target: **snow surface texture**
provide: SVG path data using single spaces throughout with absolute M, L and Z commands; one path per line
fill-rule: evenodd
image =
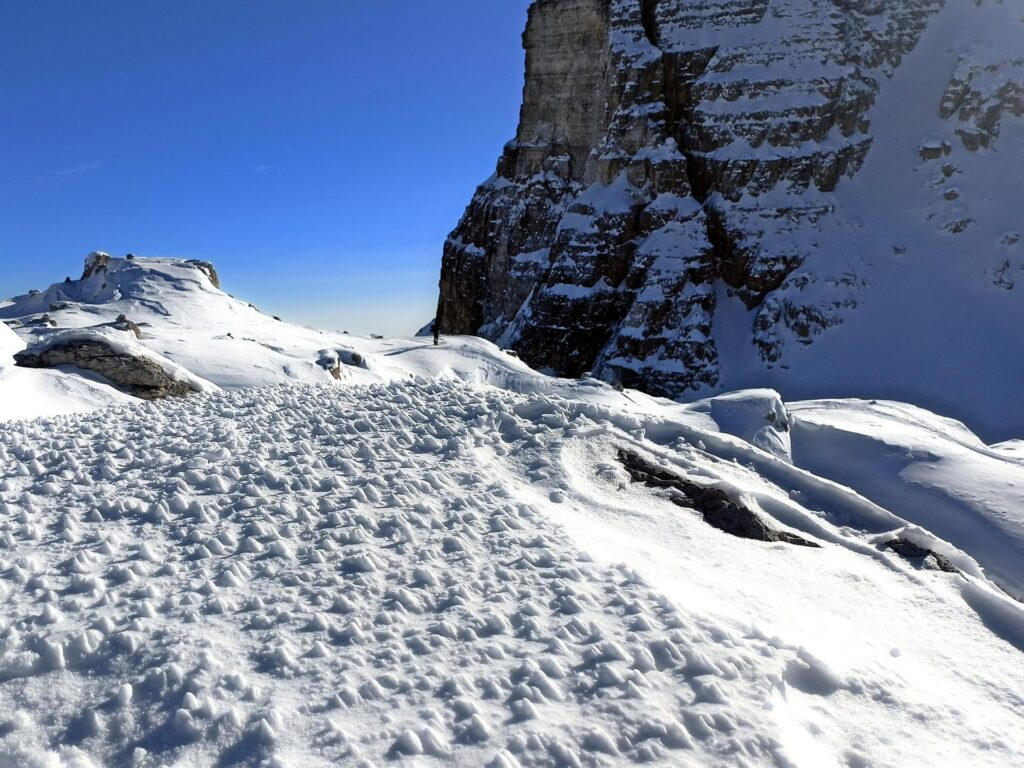
M 9 423 L 0 429 L 1 590 L 5 596 L 0 634 L 0 748 L 12 765 L 292 765 L 371 764 L 572 766 L 656 762 L 677 765 L 1015 765 L 1024 760 L 1020 608 L 979 577 L 924 569 L 876 546 L 876 539 L 902 522 L 864 499 L 733 437 L 704 430 L 705 414 L 644 418 L 580 399 L 518 393 L 453 381 L 420 379 L 358 388 L 298 385 L 202 395 L 55 419 Z M 820 550 L 750 541 L 723 534 L 627 476 L 614 457 L 622 445 L 706 485 L 718 485 L 770 519 L 822 544 Z M 946 545 L 964 572 L 978 571 L 969 558 Z

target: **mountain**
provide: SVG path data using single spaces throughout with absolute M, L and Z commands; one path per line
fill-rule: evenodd
M 69 768 L 174 765 L 269 766 L 385 765 L 612 766 L 640 763 L 713 766 L 1018 765 L 1024 760 L 1024 666 L 1024 453 L 1018 440 L 987 446 L 961 423 L 900 402 L 841 399 L 786 402 L 770 388 L 734 392 L 685 404 L 586 378 L 547 377 L 482 338 L 366 339 L 294 326 L 225 293 L 212 264 L 94 254 L 80 277 L 0 305 L 0 767 Z M 138 388 L 140 372 L 160 378 L 160 392 Z
M 93 408 L 129 400 L 125 393 L 148 397 L 296 382 L 366 384 L 419 375 L 444 375 L 490 382 L 535 373 L 520 361 L 479 339 L 451 340 L 439 348 L 422 339 L 391 340 L 363 338 L 292 325 L 224 292 L 214 266 L 204 262 L 136 257 L 117 258 L 98 251 L 88 256 L 81 276 L 0 303 L 0 418 L 30 417 Z M 39 382 L 52 379 L 81 394 L 68 398 L 49 398 Z M 12 355 L 20 359 L 20 367 L 13 366 Z
M 749 386 L 773 386 L 790 399 L 838 395 L 906 400 L 963 419 L 991 440 L 1017 436 L 1024 427 L 1017 391 L 1024 372 L 1022 231 L 1015 182 L 1005 170 L 1024 165 L 1024 18 L 1017 4 L 980 0 L 896 0 L 888 3 L 779 0 L 739 3 L 728 0 L 535 0 L 524 37 L 526 72 L 520 124 L 491 178 L 480 186 L 444 248 L 437 322 L 444 333 L 477 334 L 518 352 L 532 367 L 570 377 L 590 371 L 601 379 L 684 400 Z

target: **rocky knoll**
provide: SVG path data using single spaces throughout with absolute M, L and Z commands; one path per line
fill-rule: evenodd
M 858 278 L 851 274 L 826 275 L 802 268 L 813 256 L 818 223 L 834 211 L 833 190 L 859 169 L 874 140 L 867 114 L 884 80 L 915 45 L 941 0 L 694 0 L 535 0 L 524 37 L 527 76 L 517 137 L 505 147 L 494 176 L 479 188 L 444 248 L 437 322 L 442 333 L 477 334 L 514 348 L 529 364 L 565 375 L 593 374 L 668 396 L 718 383 L 720 352 L 713 327 L 726 302 L 754 315 L 746 334 L 765 362 L 777 361 L 783 336 L 804 343 L 855 305 Z M 802 289 L 812 282 L 828 283 L 813 302 L 801 302 Z

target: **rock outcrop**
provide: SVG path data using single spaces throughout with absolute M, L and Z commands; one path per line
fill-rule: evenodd
M 651 487 L 665 489 L 669 492 L 668 499 L 678 506 L 697 511 L 708 525 L 736 537 L 766 542 L 781 542 L 802 546 L 818 548 L 819 544 L 791 532 L 773 527 L 760 516 L 745 506 L 731 499 L 726 492 L 718 488 L 704 487 L 660 467 L 632 451 L 620 448 L 617 453 L 618 460 L 633 482 L 643 483 Z
M 28 368 L 55 368 L 59 366 L 71 366 L 96 373 L 129 394 L 147 400 L 185 396 L 195 391 L 188 382 L 170 375 L 159 362 L 145 355 L 133 354 L 121 346 L 106 341 L 100 336 L 78 337 L 71 334 L 68 338 L 34 346 L 14 354 L 15 365 Z
M 859 279 L 849 273 L 825 275 L 803 267 L 813 257 L 815 228 L 834 208 L 830 192 L 859 169 L 873 141 L 867 114 L 882 80 L 914 46 L 940 0 L 895 0 L 891 3 L 827 0 L 535 0 L 524 36 L 526 75 L 519 129 L 500 157 L 496 174 L 479 188 L 444 249 L 437 320 L 442 333 L 480 335 L 516 350 L 529 364 L 570 377 L 589 371 L 604 379 L 669 396 L 716 385 L 720 374 L 719 347 L 712 327 L 725 301 L 754 314 L 747 335 L 767 364 L 778 360 L 783 336 L 804 344 L 855 305 Z M 801 301 L 804 287 L 826 282 L 825 300 Z
M 984 49 L 961 56 L 940 105 L 940 114 L 945 118 L 956 117 L 960 122 L 957 133 L 966 148 L 972 151 L 992 145 L 999 134 L 1003 115 L 1008 114 L 1018 117 L 1024 116 L 1024 55 L 1005 59 L 998 50 Z
M 206 276 L 215 288 L 220 289 L 221 285 L 219 280 L 219 276 L 213 264 L 208 261 L 194 259 L 190 259 L 185 262 L 192 265 Z
M 105 270 L 108 266 L 110 261 L 110 256 L 106 252 L 94 251 L 86 257 L 83 273 L 81 279 L 85 280 Z

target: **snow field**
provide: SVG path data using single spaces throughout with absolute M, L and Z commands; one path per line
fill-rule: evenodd
M 865 765 L 917 750 L 930 738 L 937 758 L 966 757 L 978 765 L 1005 765 L 1021 755 L 1018 651 L 990 633 L 958 595 L 957 576 L 919 571 L 862 543 L 805 552 L 728 537 L 634 483 L 606 459 L 618 444 L 631 444 L 712 483 L 758 476 L 752 469 L 676 439 L 672 451 L 646 438 L 656 424 L 587 402 L 546 395 L 521 395 L 449 381 L 418 380 L 356 388 L 304 385 L 243 390 L 0 427 L 0 586 L 4 599 L 0 639 L 0 754 L 16 765 L 408 765 L 591 766 L 648 762 L 677 765 Z M 941 632 L 925 612 L 942 611 L 949 633 L 929 640 L 975 653 L 960 671 L 938 670 L 903 637 L 914 666 L 900 674 L 886 636 L 887 668 L 871 668 L 872 657 L 838 665 L 815 652 L 828 633 L 806 630 L 805 645 L 792 640 L 813 613 L 805 603 L 831 591 L 847 598 L 858 584 L 892 586 L 905 605 L 865 607 L 884 615 L 912 610 L 919 627 Z M 856 538 L 794 503 L 786 524 L 839 541 Z M 784 492 L 757 478 L 750 504 Z M 790 601 L 798 622 L 781 615 L 776 628 L 755 614 L 780 612 Z M 648 558 L 637 553 L 654 540 L 664 548 Z M 744 443 L 722 436 L 724 447 L 740 452 Z M 751 456 L 790 466 L 748 446 Z M 836 621 L 826 605 L 819 621 Z
M 657 597 L 628 569 L 596 568 L 539 515 L 474 465 L 473 453 L 487 447 L 499 455 L 538 438 L 497 398 L 441 383 L 341 392 L 324 388 L 278 389 L 103 412 L 89 419 L 13 426 L 3 434 L 4 508 L 16 522 L 5 526 L 4 585 L 13 621 L 3 633 L 0 673 L 9 754 L 24 761 L 53 749 L 67 761 L 86 755 L 100 764 L 328 764 L 349 760 L 375 763 L 402 756 L 471 765 L 573 765 L 659 760 L 678 750 L 766 755 L 779 748 L 754 725 L 772 690 L 757 646 L 724 644 Z

